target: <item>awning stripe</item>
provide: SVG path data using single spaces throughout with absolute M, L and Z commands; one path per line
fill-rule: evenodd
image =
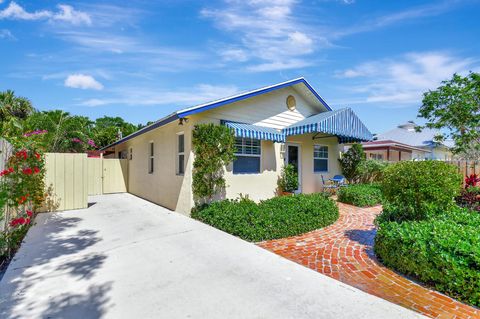
M 250 124 L 240 123 L 228 121 L 222 121 L 222 123 L 228 127 L 232 128 L 236 137 L 251 138 L 263 140 L 270 140 L 276 142 L 285 142 L 286 138 L 285 134 L 273 128 L 259 126 Z
M 283 132 L 286 136 L 294 135 L 298 135 L 310 133 L 321 133 L 330 134 L 338 136 L 340 143 L 360 141 L 369 141 L 374 137 L 367 128 L 350 108 L 346 108 L 339 110 L 320 113 L 305 119 L 290 126 L 284 129 Z
M 320 113 L 298 122 L 280 131 L 273 128 L 266 127 L 243 123 L 228 121 L 222 121 L 223 124 L 233 129 L 236 137 L 251 138 L 266 140 L 270 140 L 276 142 L 285 142 L 287 136 L 294 135 L 299 135 L 311 133 L 322 133 L 334 135 L 338 137 L 340 143 L 345 143 L 372 140 L 373 136 L 366 127 L 351 109 L 347 108 L 339 110 Z

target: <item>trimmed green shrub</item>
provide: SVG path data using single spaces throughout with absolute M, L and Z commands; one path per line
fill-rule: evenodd
M 431 214 L 435 214 L 449 209 L 455 205 L 454 199 L 461 189 L 462 177 L 454 166 L 440 161 L 423 161 L 419 162 L 411 161 L 404 161 L 388 166 L 385 170 L 382 185 L 382 189 L 384 197 L 391 205 L 396 207 L 398 215 L 392 214 L 393 220 L 421 220 L 426 218 Z
M 281 191 L 286 192 L 292 193 L 296 190 L 298 189 L 298 174 L 296 169 L 292 164 L 288 164 L 283 167 L 281 175 L 279 179 L 278 180 L 278 186 Z
M 380 186 L 377 184 L 354 184 L 344 187 L 340 188 L 337 193 L 338 201 L 344 203 L 349 204 L 360 207 L 374 206 L 382 203 L 382 194 Z
M 359 184 L 377 183 L 382 181 L 383 179 L 384 172 L 386 168 L 389 164 L 389 162 L 368 159 L 361 162 L 358 167 L 358 171 L 359 175 L 358 180 Z
M 386 222 L 377 220 L 379 227 L 375 240 L 375 252 L 385 265 L 394 269 L 404 274 L 412 276 L 446 294 L 476 306 L 480 306 L 480 214 L 461 208 L 454 208 L 448 212 L 423 221 Z
M 277 197 L 257 203 L 245 198 L 215 202 L 192 210 L 192 217 L 226 232 L 252 242 L 288 237 L 300 234 L 327 226 L 335 222 L 339 216 L 338 209 L 334 201 L 322 194 L 301 195 Z

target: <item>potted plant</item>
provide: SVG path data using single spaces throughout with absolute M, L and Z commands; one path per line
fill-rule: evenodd
M 298 180 L 298 176 L 297 172 L 295 168 L 292 164 L 288 164 L 283 167 L 281 175 L 278 180 L 278 185 L 279 193 L 282 195 L 291 195 L 297 190 L 299 185 Z

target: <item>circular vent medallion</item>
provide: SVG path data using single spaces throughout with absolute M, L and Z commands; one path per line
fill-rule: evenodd
M 290 111 L 294 111 L 296 108 L 296 101 L 294 96 L 290 95 L 287 98 L 286 103 L 287 107 Z

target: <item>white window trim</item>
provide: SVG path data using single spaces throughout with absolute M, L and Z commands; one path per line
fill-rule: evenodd
M 330 146 L 325 144 L 313 144 L 313 155 L 312 153 L 313 159 L 313 170 L 314 174 L 320 174 L 329 173 L 330 171 Z M 324 159 L 326 158 L 315 157 L 315 146 L 323 147 L 327 147 L 327 170 L 325 171 L 315 171 L 315 163 L 314 165 L 315 159 Z
M 263 150 L 262 152 L 263 145 L 263 141 L 259 139 L 249 138 L 242 138 L 242 140 L 246 139 L 259 140 L 260 144 L 259 146 L 260 154 L 252 154 L 234 153 L 235 157 L 259 157 L 260 159 L 260 163 L 259 172 L 251 173 L 234 173 L 233 170 L 233 161 L 232 164 L 232 174 L 237 175 L 249 175 L 262 174 L 263 168 L 262 158 Z
M 148 144 L 148 174 L 153 174 L 154 172 L 154 166 L 153 164 L 151 168 L 151 164 L 152 158 L 154 163 L 155 158 L 155 145 L 153 140 L 150 140 Z M 151 151 L 151 146 L 153 143 L 153 149 L 154 151 L 152 155 Z
M 185 136 L 184 131 L 180 132 L 177 132 L 176 135 L 176 175 L 181 176 L 183 176 L 185 172 L 186 169 L 185 168 L 186 165 L 185 160 Z M 179 136 L 182 135 L 183 135 L 184 143 L 183 152 L 179 152 Z M 183 173 L 180 173 L 180 163 L 179 159 L 180 155 L 183 155 L 184 161 Z

